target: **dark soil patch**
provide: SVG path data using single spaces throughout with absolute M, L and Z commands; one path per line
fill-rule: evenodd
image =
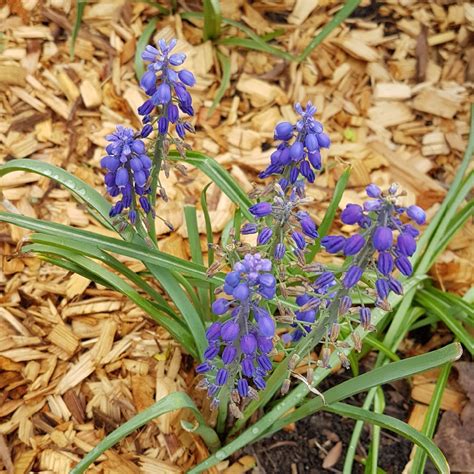
M 345 456 L 355 423 L 353 420 L 340 417 L 334 414 L 323 412 L 319 412 L 297 423 L 295 431 L 291 432 L 282 431 L 245 449 L 245 453 L 251 454 L 258 460 L 258 472 L 262 474 L 309 473 L 315 474 L 330 472 L 342 472 Z M 402 473 L 404 468 L 408 461 L 412 447 L 411 443 L 386 430 L 382 431 L 378 465 L 388 473 L 395 474 Z M 407 421 L 410 409 L 408 384 L 402 381 L 392 385 L 383 386 L 386 399 L 386 407 L 383 413 Z M 338 442 L 342 442 L 342 452 L 336 464 L 331 468 L 323 469 L 323 462 L 327 454 Z M 370 443 L 371 426 L 365 425 L 357 451 L 357 457 L 365 459 Z M 323 391 L 347 379 L 349 374 L 342 373 L 329 378 L 319 387 Z M 361 407 L 366 394 L 361 394 L 344 401 Z M 364 472 L 364 466 L 355 461 L 352 472 L 356 474 Z

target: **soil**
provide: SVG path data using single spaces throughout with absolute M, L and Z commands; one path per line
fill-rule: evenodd
M 337 415 L 325 412 L 319 412 L 297 423 L 295 431 L 281 431 L 270 438 L 261 441 L 245 449 L 246 453 L 253 455 L 257 460 L 259 474 L 309 473 L 314 474 L 334 472 L 342 472 L 345 456 L 355 423 L 352 419 L 342 418 Z M 408 461 L 412 446 L 410 442 L 401 438 L 390 432 L 382 429 L 378 466 L 388 473 L 395 474 L 402 473 Z M 405 380 L 392 385 L 383 386 L 386 399 L 386 407 L 384 413 L 406 421 L 410 410 L 409 393 L 409 386 Z M 366 458 L 370 442 L 371 426 L 365 425 L 358 448 L 356 459 Z M 337 462 L 330 468 L 323 468 L 323 463 L 328 453 L 339 441 L 342 442 L 342 450 Z M 336 374 L 319 387 L 323 391 L 348 378 L 348 374 Z M 365 394 L 359 394 L 344 401 L 361 407 L 365 398 Z M 352 472 L 356 474 L 364 472 L 364 466 L 356 461 L 353 466 Z

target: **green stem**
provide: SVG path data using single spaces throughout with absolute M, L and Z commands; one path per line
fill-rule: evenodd
M 438 378 L 433 395 L 423 425 L 421 432 L 429 438 L 433 437 L 438 418 L 442 397 L 443 394 L 448 381 L 449 376 L 452 366 L 452 362 L 444 365 Z M 417 447 L 415 453 L 413 463 L 411 469 L 411 473 L 424 472 L 427 456 L 425 451 Z
M 158 248 L 157 236 L 156 234 L 155 219 L 154 215 L 156 206 L 156 197 L 157 189 L 159 181 L 159 176 L 164 155 L 163 150 L 164 137 L 161 133 L 155 144 L 154 152 L 153 157 L 153 170 L 152 174 L 150 202 L 151 206 L 151 211 L 148 215 L 149 236 L 154 245 Z

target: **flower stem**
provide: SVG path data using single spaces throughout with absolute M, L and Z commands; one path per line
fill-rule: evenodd
M 155 144 L 153 158 L 153 168 L 151 186 L 151 193 L 150 197 L 151 211 L 148 215 L 149 233 L 151 240 L 156 247 L 158 247 L 155 223 L 154 218 L 155 209 L 156 205 L 156 196 L 157 188 L 159 181 L 159 175 L 163 159 L 163 150 L 164 136 L 160 134 Z

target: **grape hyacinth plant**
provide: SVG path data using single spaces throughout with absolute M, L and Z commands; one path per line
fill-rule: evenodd
M 405 192 L 395 183 L 385 190 L 372 183 L 365 188 L 366 200 L 346 205 L 338 217 L 350 235 L 330 233 L 349 174 L 342 175 L 326 213 L 305 192 L 327 168 L 322 151 L 330 147 L 330 138 L 316 117 L 317 109 L 311 102 L 295 105 L 297 123 L 281 122 L 274 127 L 275 146 L 268 165 L 259 175 L 260 181 L 250 195 L 245 194 L 228 172 L 210 157 L 191 150 L 186 140 L 193 131 L 194 111 L 190 89 L 197 83 L 193 73 L 181 67 L 186 59 L 175 39 L 144 48 L 142 59 L 149 65 L 139 82 L 147 98 L 137 110 L 143 121 L 140 131 L 119 125 L 107 138 L 106 155 L 101 159 L 106 194 L 113 200 L 112 204 L 92 187 L 58 167 L 34 160 L 13 160 L 0 167 L 0 175 L 23 169 L 50 177 L 70 190 L 109 232 L 104 235 L 6 212 L 0 213 L 0 219 L 35 231 L 21 251 L 32 252 L 55 264 L 125 295 L 161 326 L 195 359 L 195 380 L 191 394 L 216 415 L 206 420 L 192 397 L 182 392 L 169 394 L 106 437 L 70 472 L 80 474 L 113 444 L 161 414 L 186 407 L 197 423 L 182 420 L 183 428 L 201 437 L 211 455 L 188 472 L 195 473 L 209 469 L 241 448 L 321 409 L 386 427 L 406 436 L 426 451 L 441 473 L 445 468 L 443 455 L 429 438 L 405 424 L 386 415 L 339 403 L 349 396 L 451 362 L 461 355 L 457 344 L 409 360 L 393 362 L 399 341 L 391 332 L 412 325 L 419 316 L 409 308 L 440 248 L 430 240 L 447 232 L 442 216 L 447 214 L 448 224 L 453 218 L 444 204 L 418 245 L 420 229 L 426 222 L 426 214 L 419 206 L 404 204 Z M 209 248 L 207 265 L 200 245 L 197 206 L 187 205 L 184 210 L 192 262 L 162 252 L 156 236 L 156 198 L 168 199 L 159 174 L 173 166 L 183 171 L 183 162 L 198 168 L 232 200 L 237 209 L 219 243 L 215 243 L 204 188 L 200 203 Z M 340 367 L 352 370 L 354 377 L 322 394 L 317 388 L 322 380 Z M 372 347 L 380 351 L 374 370 L 358 376 L 358 352 Z M 135 259 L 144 265 L 146 272 L 134 273 L 117 256 Z M 460 178 L 453 188 L 467 192 Z

